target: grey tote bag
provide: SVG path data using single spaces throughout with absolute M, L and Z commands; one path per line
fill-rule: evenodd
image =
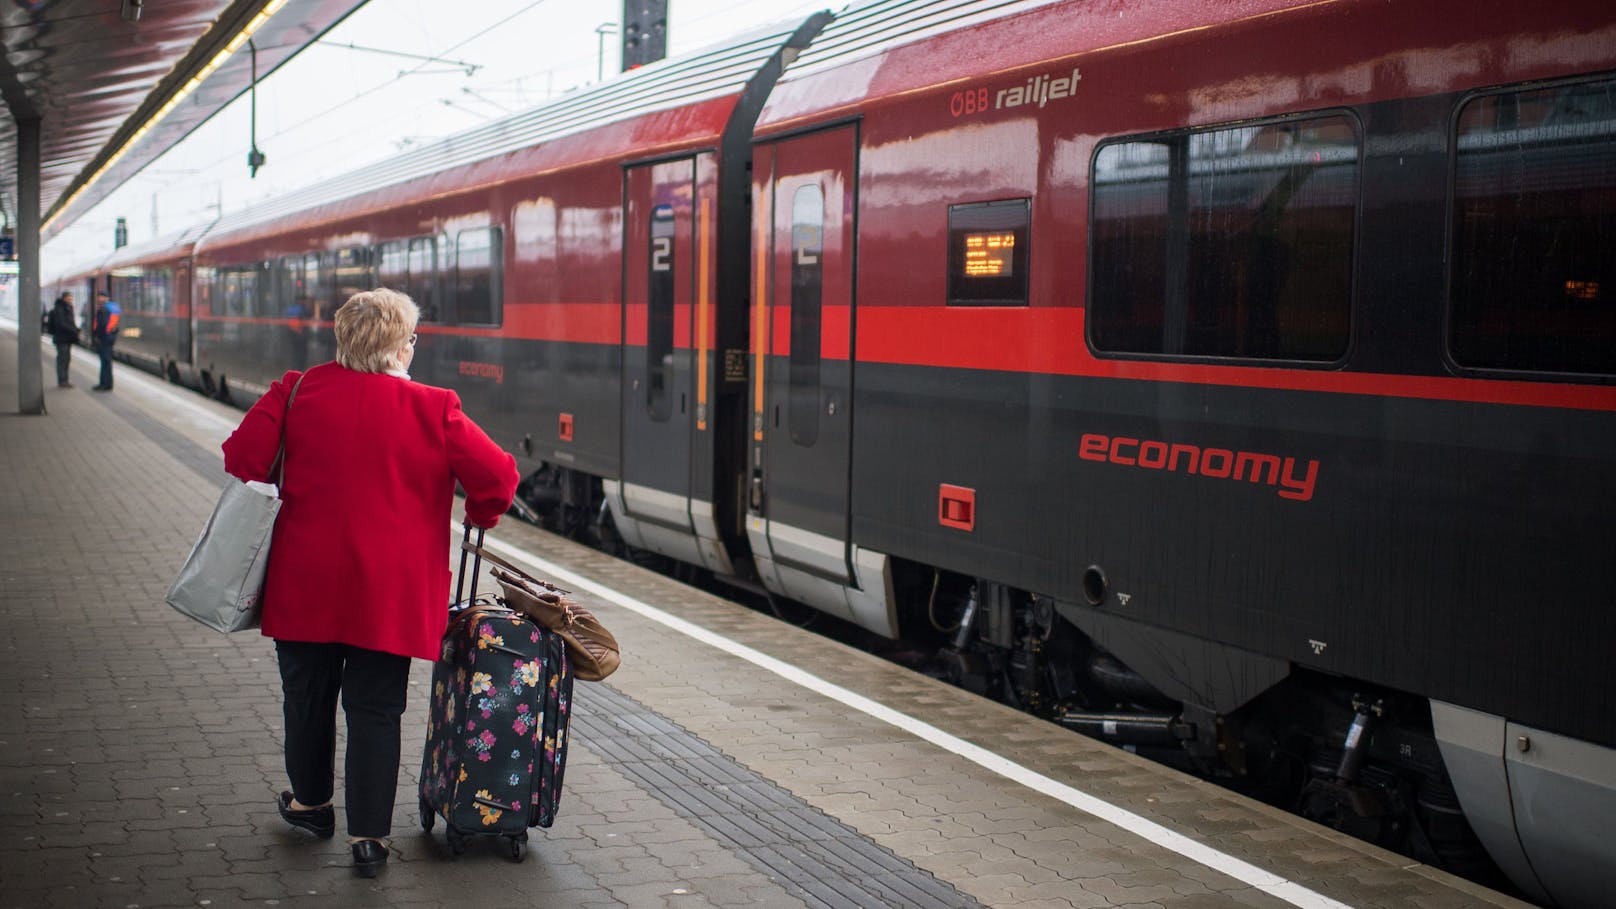
M 268 562 L 274 523 L 281 506 L 277 486 L 259 482 L 245 483 L 230 477 L 209 519 L 166 596 L 166 602 L 181 613 L 221 632 L 229 633 L 259 627 L 261 615 L 261 596 Z M 278 483 L 284 480 L 285 430 L 291 404 L 302 381 L 301 376 L 290 393 L 282 420 L 281 445 L 270 471 Z
M 227 633 L 259 627 L 261 612 L 261 594 L 267 566 L 274 521 L 282 503 L 270 484 L 249 484 L 230 478 L 201 534 L 167 594 L 166 601 L 178 611 L 218 631 Z

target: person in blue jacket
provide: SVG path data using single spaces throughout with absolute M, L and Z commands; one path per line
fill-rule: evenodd
M 92 388 L 97 391 L 111 391 L 113 387 L 112 353 L 116 341 L 121 319 L 121 308 L 104 293 L 98 291 L 95 296 L 96 303 L 92 326 L 92 339 L 99 355 L 101 364 L 99 384 Z

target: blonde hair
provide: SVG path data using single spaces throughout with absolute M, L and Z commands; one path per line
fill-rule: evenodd
M 416 328 L 419 318 L 419 308 L 407 294 L 384 288 L 354 293 L 334 314 L 334 333 L 337 344 L 336 359 L 343 367 L 362 372 L 382 372 L 399 366 L 397 355 Z

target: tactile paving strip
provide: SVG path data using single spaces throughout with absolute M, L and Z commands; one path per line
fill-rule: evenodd
M 797 889 L 796 895 L 815 907 L 896 907 L 982 909 L 981 904 L 742 766 L 700 738 L 605 684 L 581 683 L 576 686 L 570 724 L 573 737 L 665 805 L 729 846 L 747 863 Z

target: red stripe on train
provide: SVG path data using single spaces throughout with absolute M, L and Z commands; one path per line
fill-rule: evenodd
M 1084 337 L 1084 311 L 1074 307 L 973 307 L 859 306 L 857 314 L 857 359 L 865 362 L 1228 386 L 1609 411 L 1616 411 L 1616 386 L 1609 386 L 1434 376 L 1414 376 L 1190 363 L 1100 359 L 1089 353 Z

